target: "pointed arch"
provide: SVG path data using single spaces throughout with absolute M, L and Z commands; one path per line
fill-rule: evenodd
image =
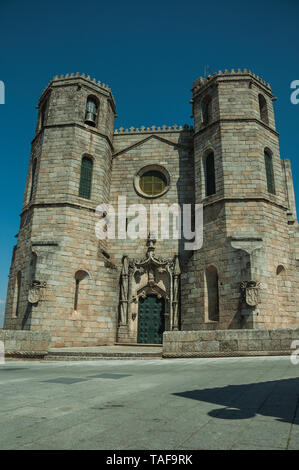
M 276 269 L 276 275 L 279 276 L 284 277 L 286 273 L 286 270 L 284 266 L 282 265 L 278 265 Z

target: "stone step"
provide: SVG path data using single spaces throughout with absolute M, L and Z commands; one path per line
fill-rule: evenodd
M 98 347 L 66 348 L 51 348 L 43 360 L 51 361 L 66 360 L 64 361 L 75 360 L 88 360 L 111 359 L 162 359 L 162 347 L 144 347 L 139 345 L 138 347 L 132 346 L 115 346 L 117 345 L 108 347 L 103 346 Z
M 153 356 L 154 355 L 138 355 L 134 356 L 118 355 L 105 355 L 107 356 L 101 355 L 94 356 L 78 355 L 59 355 L 49 354 L 44 357 L 44 361 L 54 361 L 52 362 L 61 361 L 80 361 L 87 360 L 85 361 L 108 360 L 148 360 L 153 359 L 157 360 L 162 359 L 162 354 Z

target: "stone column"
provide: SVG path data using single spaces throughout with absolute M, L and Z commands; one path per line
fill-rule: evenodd
M 128 280 L 129 276 L 128 269 L 128 258 L 129 257 L 125 256 L 123 258 L 123 262 L 121 276 L 121 290 L 120 311 L 120 325 L 127 325 L 128 319 Z

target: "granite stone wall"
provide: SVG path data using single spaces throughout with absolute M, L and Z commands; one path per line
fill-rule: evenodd
M 5 357 L 19 357 L 23 358 L 30 357 L 44 357 L 48 352 L 51 340 L 51 334 L 47 331 L 41 331 L 37 332 L 31 331 L 9 330 L 0 330 L 0 341 L 4 343 L 4 349 Z
M 292 329 L 270 329 L 260 330 L 256 329 L 201 331 L 190 331 L 164 332 L 163 337 L 163 357 L 178 357 L 214 357 L 239 356 L 289 355 L 296 350 L 292 346 L 293 341 L 299 340 L 299 327 Z

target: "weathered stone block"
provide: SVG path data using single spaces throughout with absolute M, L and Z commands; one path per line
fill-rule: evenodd
M 220 345 L 219 350 L 222 351 L 228 352 L 229 351 L 237 351 L 238 349 L 238 343 L 237 339 L 233 340 L 224 340 L 220 341 Z

